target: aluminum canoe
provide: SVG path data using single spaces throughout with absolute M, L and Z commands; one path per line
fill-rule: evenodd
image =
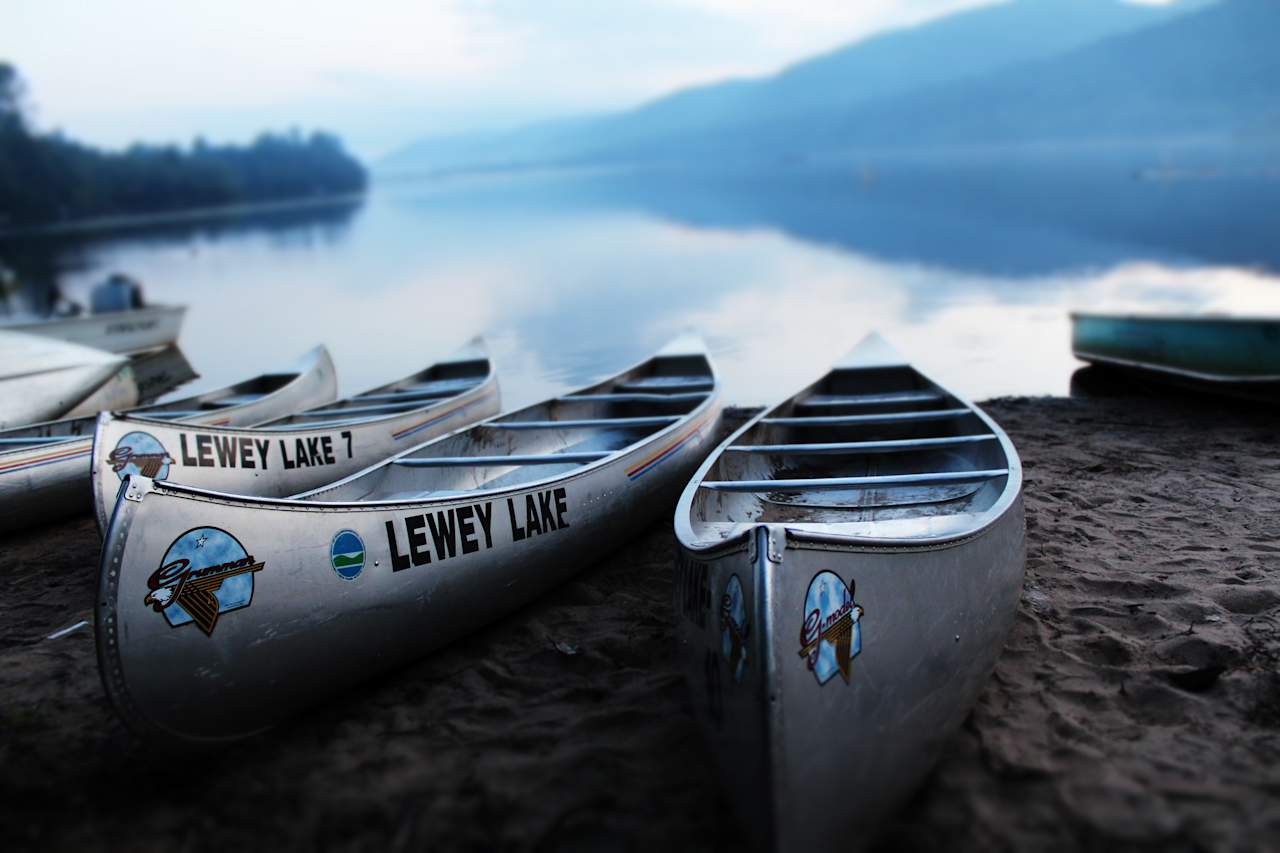
M 111 379 L 126 363 L 121 356 L 87 347 L 14 331 L 0 331 L 0 429 L 19 426 L 63 415 Z
M 784 850 L 856 848 L 874 838 L 877 823 L 911 795 L 967 714 L 990 673 L 1015 616 L 1025 567 L 1020 461 L 1007 436 L 984 412 L 914 369 L 874 334 L 819 381 L 746 423 L 713 452 L 690 481 L 677 506 L 675 524 L 679 547 L 674 598 L 678 642 L 698 719 L 712 746 L 728 799 L 758 848 Z
M 0 533 L 90 510 L 93 505 L 90 473 L 96 415 L 45 422 L 0 432 Z M 295 365 L 209 392 L 143 409 L 151 419 L 176 419 L 187 424 L 253 424 L 329 400 L 336 396 L 336 373 L 328 351 L 321 345 L 303 356 Z M 142 463 L 147 462 L 148 450 L 141 449 Z
M 1162 383 L 1211 393 L 1270 402 L 1280 401 L 1280 318 L 1205 316 L 1167 316 L 1115 315 L 1077 312 L 1071 315 L 1073 353 L 1080 360 Z
M 134 476 L 127 479 L 109 526 L 100 569 L 96 633 L 100 667 L 107 691 L 121 716 L 148 744 L 214 742 L 258 732 L 308 705 L 477 630 L 559 584 L 669 511 L 680 489 L 713 442 L 722 407 L 715 373 L 700 343 L 682 340 L 605 382 L 483 422 L 426 443 L 355 475 L 292 500 L 229 496 Z
M 56 317 L 25 322 L 6 322 L 0 325 L 0 329 L 16 331 L 65 341 L 114 353 L 132 353 L 173 344 L 179 334 L 186 310 L 185 306 L 156 305 L 126 311 L 83 314 L 65 317 Z
M 500 407 L 497 378 L 483 341 L 475 338 L 450 356 L 401 379 L 336 402 L 270 420 L 247 426 L 202 425 L 198 428 L 142 414 L 100 416 L 94 440 L 92 471 L 95 505 L 103 531 L 124 476 L 131 473 L 231 494 L 283 497 L 323 485 L 367 467 L 412 446 L 497 413 Z M 146 446 L 164 462 L 147 469 L 131 463 L 134 446 Z

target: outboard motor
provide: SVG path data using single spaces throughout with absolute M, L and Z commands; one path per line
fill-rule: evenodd
M 101 313 L 127 311 L 144 307 L 141 285 L 135 279 L 119 273 L 115 273 L 91 291 L 91 309 L 94 314 Z

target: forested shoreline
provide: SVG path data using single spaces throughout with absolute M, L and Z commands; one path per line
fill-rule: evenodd
M 39 133 L 30 126 L 23 82 L 14 67 L 0 61 L 0 228 L 61 223 L 81 219 L 355 193 L 364 190 L 368 179 L 364 167 L 346 151 L 337 136 L 321 132 L 264 133 L 249 145 L 210 144 L 199 139 L 189 146 L 135 144 L 122 151 L 104 151 L 72 140 L 59 133 Z

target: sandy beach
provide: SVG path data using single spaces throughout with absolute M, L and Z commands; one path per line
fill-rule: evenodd
M 404 670 L 385 675 L 267 735 L 207 753 L 167 755 L 132 737 L 110 708 L 98 678 L 92 627 L 99 538 L 89 518 L 0 540 L 6 558 L 0 572 L 0 816 L 10 849 L 204 849 L 234 847 L 354 849 L 740 849 L 744 847 L 694 724 L 674 656 L 670 595 L 674 541 L 667 514 L 646 536 L 530 607 Z M 1017 444 L 1025 465 L 1029 556 L 1019 617 L 990 683 L 936 770 L 900 814 L 877 829 L 880 848 L 949 851 L 1025 849 L 1280 850 L 1280 434 L 1274 413 L 1202 399 L 1117 398 L 1018 398 L 985 404 Z M 84 619 L 91 625 L 47 640 Z

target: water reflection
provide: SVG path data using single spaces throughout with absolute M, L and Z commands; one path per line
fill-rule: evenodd
M 191 390 L 217 386 L 291 360 L 320 340 L 333 350 L 344 394 L 379 384 L 432 361 L 478 332 L 489 335 L 507 405 L 520 405 L 612 372 L 689 327 L 702 331 L 714 348 L 732 401 L 759 404 L 785 395 L 815 376 L 871 328 L 879 328 L 941 380 L 976 398 L 1009 393 L 1066 393 L 1072 370 L 1067 311 L 1074 308 L 1273 313 L 1280 311 L 1280 280 L 1261 269 L 1280 269 L 1280 247 L 1273 239 L 1280 183 L 1262 181 L 1149 188 L 1124 172 L 1068 174 L 1066 168 L 1018 180 L 985 168 L 962 174 L 909 175 L 886 166 L 868 183 L 864 173 L 795 171 L 786 176 L 599 175 L 502 177 L 383 187 L 360 210 L 346 210 L 328 220 L 242 222 L 221 229 L 181 226 L 79 239 L 39 261 L 60 272 L 69 292 L 84 292 L 104 270 L 123 269 L 146 281 L 151 300 L 191 304 L 181 343 L 203 377 Z

